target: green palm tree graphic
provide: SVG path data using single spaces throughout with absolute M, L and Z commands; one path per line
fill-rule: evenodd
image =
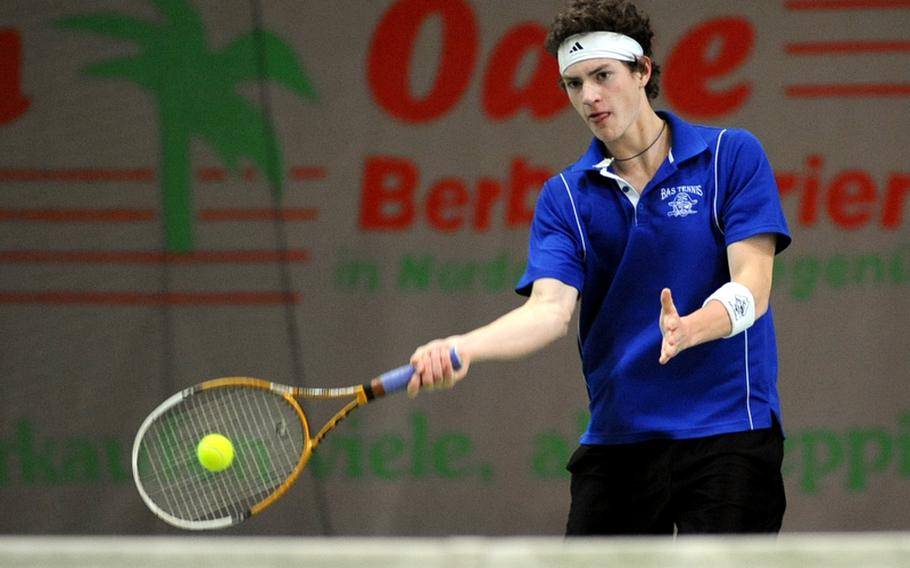
M 219 52 L 211 51 L 206 42 L 204 25 L 198 13 L 187 0 L 148 0 L 159 11 L 161 22 L 147 21 L 112 12 L 101 12 L 62 18 L 55 23 L 64 28 L 94 33 L 139 44 L 142 48 L 139 54 L 89 65 L 83 70 L 87 75 L 131 80 L 154 96 L 158 105 L 161 157 L 161 183 L 166 247 L 169 252 L 184 253 L 193 251 L 192 179 L 190 161 L 190 142 L 197 137 L 205 140 L 232 171 L 237 172 L 242 158 L 250 159 L 265 173 L 277 198 L 281 195 L 283 168 L 279 143 L 268 117 L 236 92 L 237 85 L 244 82 L 274 80 L 305 98 L 316 100 L 315 91 L 290 47 L 275 34 L 258 29 L 238 37 Z

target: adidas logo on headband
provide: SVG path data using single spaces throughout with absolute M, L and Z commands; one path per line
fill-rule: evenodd
M 574 44 L 569 51 L 569 53 L 574 53 L 583 50 L 584 48 L 579 42 L 575 42 Z

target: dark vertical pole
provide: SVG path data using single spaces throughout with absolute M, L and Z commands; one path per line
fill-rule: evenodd
M 292 370 L 296 385 L 305 385 L 305 377 L 301 351 L 301 337 L 294 306 L 290 300 L 293 294 L 293 281 L 288 253 L 287 229 L 281 211 L 281 187 L 271 187 L 271 194 L 275 235 L 277 251 L 280 259 L 278 263 L 281 287 L 287 300 L 284 304 L 285 309 L 286 334 Z M 257 62 L 260 103 L 267 120 L 274 130 L 275 123 L 268 82 L 267 67 L 268 63 L 264 48 L 261 42 L 262 34 L 257 32 Z M 315 507 L 319 515 L 323 534 L 328 536 L 334 534 L 324 487 L 320 480 L 311 475 L 316 500 Z M 265 175 L 268 180 L 276 179 L 280 185 L 284 175 L 284 171 L 277 171 L 280 163 L 279 154 L 272 137 L 266 136 L 265 141 L 269 167 L 272 175 Z M 251 0 L 254 31 L 259 32 L 264 30 L 260 0 Z M 311 507 L 303 507 L 304 512 Z

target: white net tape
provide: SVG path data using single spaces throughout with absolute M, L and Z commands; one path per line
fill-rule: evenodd
M 687 538 L 675 540 L 662 538 L 579 540 L 567 541 L 557 538 L 505 538 L 397 539 L 363 538 L 310 539 L 302 538 L 162 538 L 112 537 L 108 538 L 48 537 L 0 537 L 0 567 L 7 568 L 253 568 L 287 568 L 292 565 L 313 568 L 405 568 L 578 568 L 614 566 L 626 568 L 729 567 L 766 568 L 907 568 L 910 564 L 910 533 L 868 534 L 783 535 L 777 538 L 753 537 Z

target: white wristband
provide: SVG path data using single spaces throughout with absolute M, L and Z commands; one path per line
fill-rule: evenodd
M 703 306 L 714 300 L 719 301 L 725 308 L 731 321 L 732 327 L 730 334 L 724 337 L 728 338 L 738 334 L 752 326 L 755 320 L 755 302 L 751 291 L 744 285 L 732 281 L 723 285 L 706 299 Z

